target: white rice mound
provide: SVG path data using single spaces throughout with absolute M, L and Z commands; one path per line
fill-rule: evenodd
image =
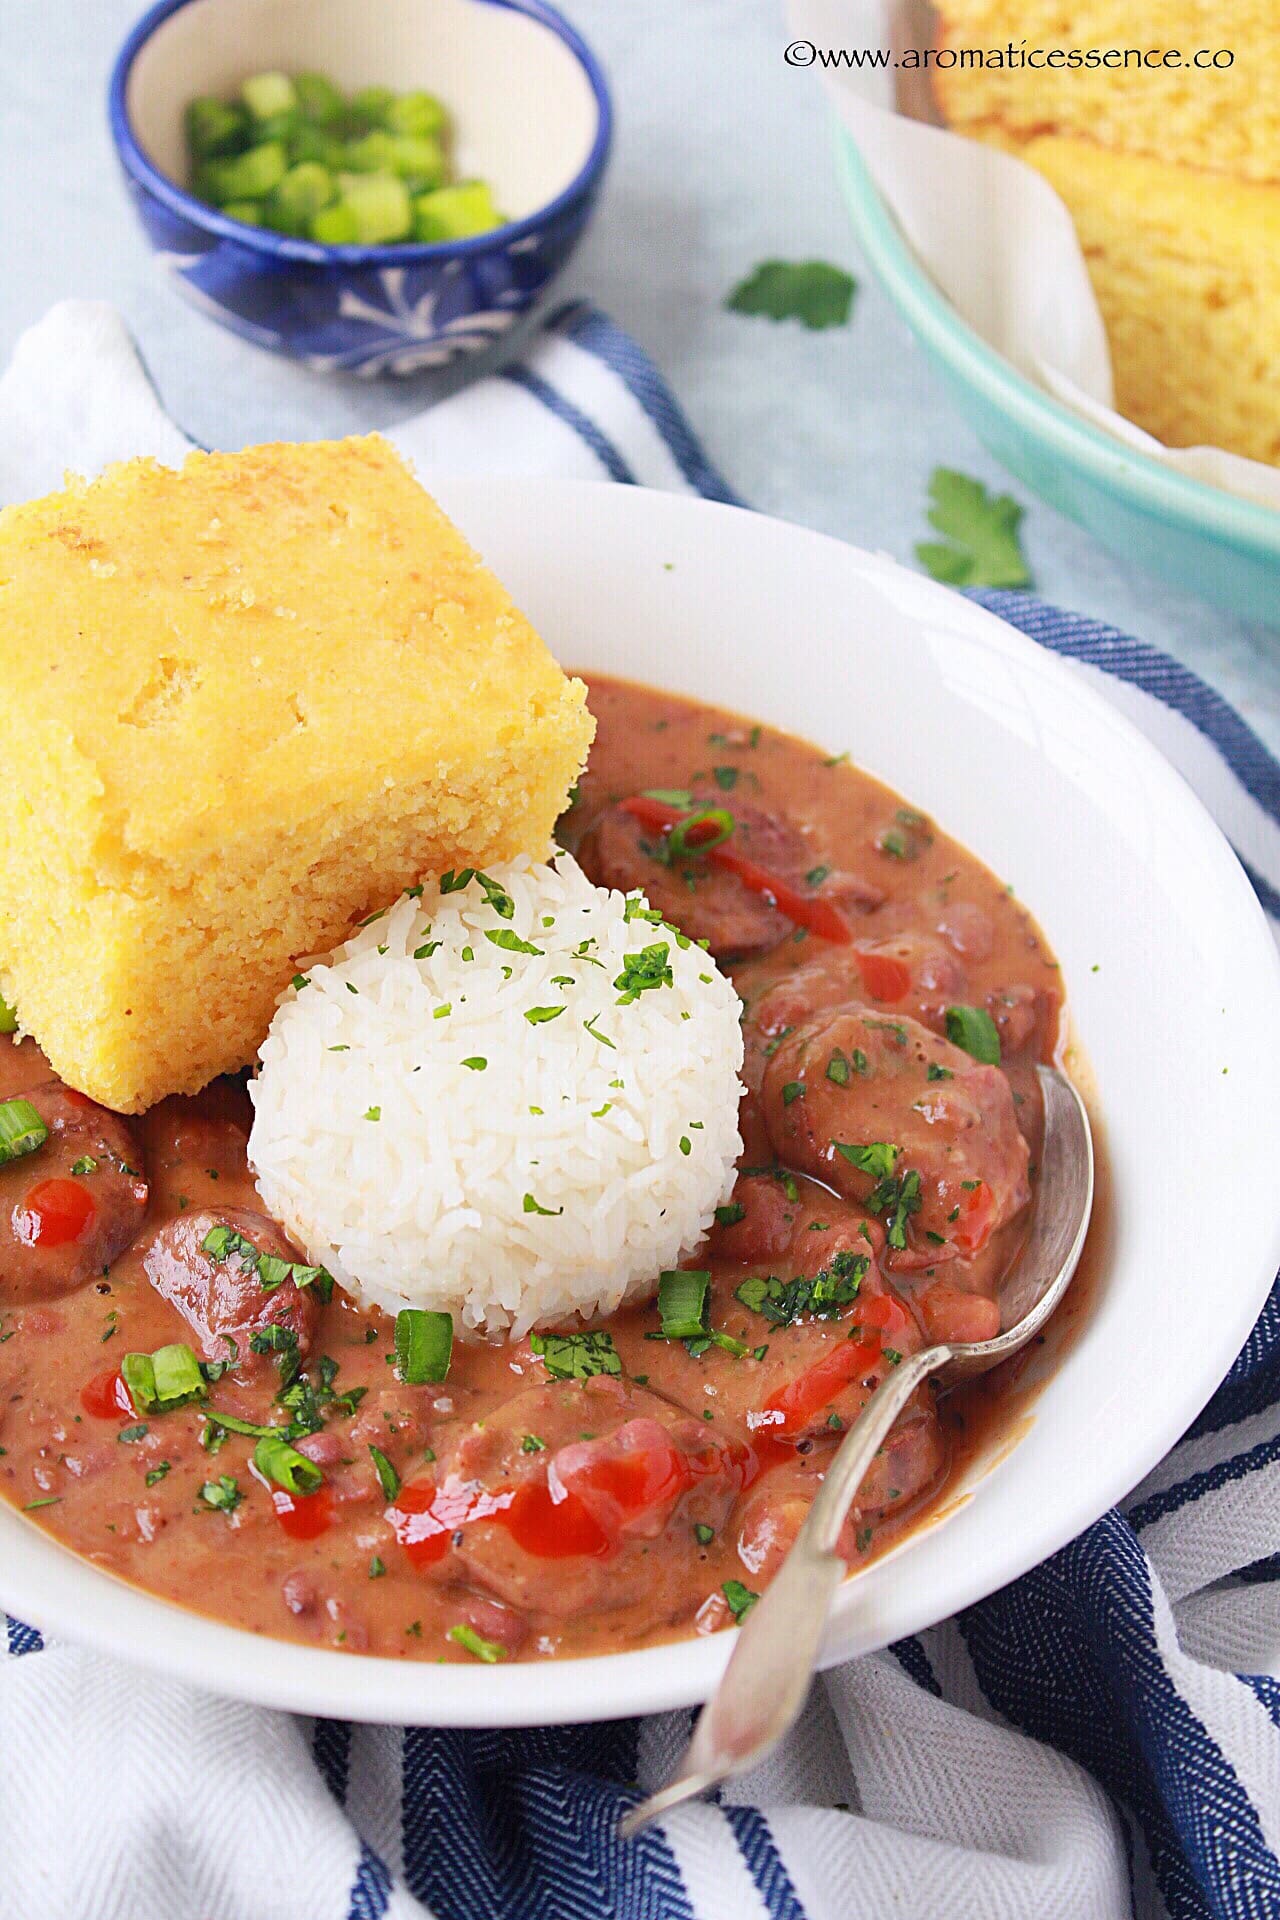
M 704 951 L 647 914 L 644 899 L 594 887 L 568 854 L 547 864 L 513 861 L 486 876 L 507 897 L 495 906 L 478 880 L 444 894 L 433 881 L 368 924 L 283 997 L 262 1048 L 248 1153 L 265 1207 L 300 1248 L 356 1297 L 393 1313 L 408 1305 L 453 1312 L 457 1331 L 518 1337 L 537 1325 L 605 1314 L 656 1289 L 657 1276 L 693 1251 L 731 1189 L 741 1147 L 737 1118 L 743 1048 L 737 992 Z M 658 944 L 671 977 L 619 1005 L 626 957 Z M 538 952 L 510 950 L 513 933 Z M 529 1009 L 564 1009 L 530 1022 Z

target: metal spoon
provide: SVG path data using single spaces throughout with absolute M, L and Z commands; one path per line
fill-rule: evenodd
M 702 1713 L 683 1761 L 673 1780 L 624 1816 L 618 1829 L 624 1839 L 677 1806 L 758 1763 L 792 1727 L 804 1703 L 821 1644 L 830 1603 L 848 1570 L 837 1547 L 844 1521 L 877 1452 L 916 1388 L 932 1373 L 952 1381 L 985 1372 L 1021 1349 L 1042 1329 L 1067 1289 L 1082 1251 L 1093 1203 L 1094 1161 L 1091 1131 L 1083 1101 L 1070 1082 L 1053 1068 L 1037 1067 L 1044 1103 L 1044 1129 L 1039 1190 L 1028 1239 L 1002 1305 L 1010 1326 L 996 1338 L 980 1343 L 938 1344 L 911 1355 L 888 1373 L 847 1432 L 790 1551 L 759 1602 L 745 1616 L 720 1685 Z

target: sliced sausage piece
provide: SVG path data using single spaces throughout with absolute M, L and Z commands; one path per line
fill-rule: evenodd
M 294 1264 L 298 1257 L 276 1225 L 263 1214 L 231 1208 L 224 1211 L 201 1210 L 180 1215 L 161 1228 L 143 1256 L 144 1269 L 153 1287 L 183 1315 L 195 1334 L 205 1359 L 224 1360 L 229 1356 L 228 1340 L 234 1341 L 243 1368 L 251 1366 L 251 1337 L 272 1323 L 291 1330 L 298 1340 L 299 1357 L 305 1360 L 313 1335 L 319 1306 L 310 1288 L 300 1290 L 291 1278 L 273 1290 L 266 1290 L 251 1259 L 236 1250 L 219 1259 L 203 1245 L 212 1229 L 225 1226 L 251 1243 L 255 1251 Z
M 791 921 L 738 877 L 702 855 L 683 860 L 668 858 L 665 836 L 619 806 L 605 812 L 584 838 L 578 857 L 584 869 L 595 883 L 624 891 L 642 890 L 654 909 L 693 940 L 706 940 L 716 959 L 730 961 L 765 952 L 793 932 Z M 802 890 L 814 857 L 799 829 L 781 816 L 737 802 L 726 808 L 734 815 L 733 849 L 786 883 Z
M 1011 1090 L 1002 1070 L 976 1061 L 910 1018 L 856 1006 L 826 1014 L 788 1035 L 767 1066 L 763 1089 L 764 1114 L 774 1148 L 781 1161 L 822 1178 L 858 1202 L 873 1205 L 889 1227 L 888 1266 L 974 1254 L 1030 1201 L 1028 1146 L 1018 1127 Z M 901 1183 L 901 1205 L 890 1187 Z
M 48 1140 L 33 1153 L 0 1169 L 0 1304 L 13 1304 L 55 1299 L 101 1277 L 135 1238 L 147 1207 L 148 1187 L 136 1138 L 124 1120 L 53 1078 L 25 1094 L 49 1130 Z
M 430 1477 L 404 1483 L 387 1516 L 411 1564 L 425 1576 L 480 1589 L 521 1612 L 561 1617 L 626 1610 L 628 1633 L 675 1619 L 701 1598 L 702 1576 L 690 1547 L 696 1523 L 721 1528 L 749 1469 L 748 1449 L 715 1424 L 692 1418 L 652 1391 L 602 1376 L 527 1387 L 477 1425 L 462 1426 L 453 1438 L 436 1434 L 437 1462 Z

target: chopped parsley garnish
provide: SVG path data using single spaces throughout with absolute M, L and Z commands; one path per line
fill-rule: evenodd
M 382 1577 L 386 1574 L 385 1564 L 380 1556 L 374 1555 L 370 1561 L 368 1571 L 368 1578 L 372 1580 Z
M 438 950 L 442 943 L 438 938 L 428 941 L 414 950 L 412 957 L 416 960 L 429 958 Z
M 881 1180 L 865 1202 L 873 1213 L 890 1215 L 886 1236 L 889 1245 L 900 1250 L 906 1247 L 906 1224 L 909 1217 L 919 1211 L 921 1205 L 920 1176 L 916 1170 L 907 1170 L 898 1178 L 887 1177 Z
M 227 1475 L 223 1475 L 214 1480 L 204 1483 L 200 1490 L 200 1499 L 211 1509 L 229 1514 L 238 1507 L 244 1497 L 236 1479 Z
M 888 1142 L 874 1142 L 863 1145 L 833 1141 L 832 1145 L 841 1156 L 852 1165 L 876 1180 L 883 1180 L 890 1176 L 901 1151 L 898 1146 Z
M 835 1048 L 829 1058 L 826 1069 L 826 1078 L 835 1084 L 843 1086 L 848 1084 L 851 1073 L 850 1061 L 841 1048 Z
M 485 1664 L 494 1664 L 508 1658 L 508 1651 L 498 1643 L 485 1638 L 469 1625 L 461 1623 L 449 1628 L 447 1637 L 457 1645 L 463 1648 Z
M 798 1099 L 803 1097 L 805 1092 L 804 1082 L 799 1081 L 792 1081 L 785 1084 L 782 1090 L 783 1107 L 788 1106 Z
M 483 1056 L 470 1056 L 463 1059 L 461 1063 L 464 1067 L 474 1071 L 483 1071 L 487 1069 L 487 1059 Z
M 717 1224 L 723 1227 L 728 1227 L 738 1223 L 745 1217 L 746 1209 L 744 1205 L 735 1202 L 715 1208 L 715 1219 Z
M 722 765 L 711 768 L 716 785 L 723 791 L 730 792 L 736 787 L 739 776 L 739 768 L 729 765 Z
M 546 1442 L 535 1434 L 528 1433 L 523 1436 L 520 1450 L 524 1453 L 532 1453 L 546 1450 Z
M 786 1039 L 794 1030 L 793 1026 L 787 1025 L 782 1028 L 775 1037 L 766 1044 L 764 1051 L 766 1057 L 772 1058 Z
M 764 316 L 776 321 L 795 319 L 812 331 L 847 324 L 857 282 L 842 269 L 821 260 L 795 262 L 773 259 L 759 263 L 750 275 L 733 288 L 724 305 L 731 311 L 750 316 Z
M 219 1264 L 234 1256 L 238 1258 L 243 1269 L 256 1274 L 264 1291 L 273 1291 L 290 1279 L 300 1289 L 313 1285 L 318 1298 L 326 1303 L 331 1297 L 334 1283 L 331 1275 L 323 1267 L 285 1261 L 261 1252 L 244 1236 L 223 1223 L 210 1229 L 200 1245 Z M 369 1108 L 365 1118 L 380 1118 L 380 1108 Z
M 584 1379 L 601 1374 L 621 1376 L 622 1367 L 611 1336 L 607 1331 L 581 1331 L 568 1334 L 535 1333 L 530 1336 L 530 1345 L 535 1355 L 542 1359 L 549 1375 L 555 1379 Z
M 958 587 L 1028 588 L 1032 581 L 1017 535 L 1024 510 L 1007 494 L 991 495 L 980 481 L 941 466 L 933 471 L 929 484 L 929 524 L 946 537 L 946 541 L 918 543 L 914 551 L 921 565 L 934 578 Z
M 952 1070 L 945 1068 L 934 1062 L 929 1062 L 927 1068 L 926 1077 L 928 1082 L 940 1082 L 954 1078 Z
M 1001 1061 L 1001 1048 L 998 1030 L 987 1010 L 966 1006 L 949 1006 L 945 1014 L 947 1038 L 980 1063 L 998 1066 Z
M 670 945 L 666 941 L 645 946 L 641 951 L 624 955 L 623 971 L 613 983 L 619 993 L 618 1006 L 632 1004 L 643 991 L 674 986 L 673 972 L 669 963 Z
M 375 1445 L 370 1445 L 368 1450 L 384 1497 L 389 1501 L 394 1500 L 400 1491 L 401 1483 L 400 1475 L 385 1453 Z
M 535 944 L 523 939 L 510 928 L 486 929 L 484 937 L 493 945 L 503 950 L 528 954 L 541 957 L 544 950 L 537 948 Z
M 758 1600 L 760 1596 L 735 1579 L 731 1579 L 723 1583 L 722 1589 L 735 1621 L 740 1621 L 743 1617 Z
M 553 1020 L 558 1017 L 566 1010 L 564 1004 L 555 1005 L 535 1006 L 526 1010 L 524 1014 L 525 1020 L 533 1025 L 544 1024 Z
M 829 1263 L 812 1276 L 799 1275 L 785 1282 L 775 1275 L 746 1277 L 735 1290 L 735 1296 L 745 1307 L 781 1327 L 790 1325 L 802 1314 L 832 1315 L 856 1299 L 870 1263 L 868 1257 L 843 1250 L 834 1255 Z
M 591 1034 L 593 1038 L 612 1050 L 616 1050 L 616 1043 L 606 1035 L 599 1031 L 595 1024 L 601 1015 L 597 1014 L 590 1019 L 583 1021 L 584 1029 Z
M 117 1437 L 119 1442 L 127 1444 L 136 1443 L 147 1436 L 149 1429 L 145 1422 L 126 1427 L 120 1431 Z
M 156 1463 L 145 1475 L 145 1484 L 149 1487 L 155 1485 L 165 1477 L 171 1469 L 171 1463 L 166 1459 Z
M 695 1523 L 693 1530 L 698 1543 L 703 1546 L 709 1545 L 715 1537 L 715 1532 L 713 1528 L 705 1523 Z
M 380 1106 L 372 1106 L 364 1112 L 363 1118 L 367 1121 L 375 1122 L 380 1121 L 381 1115 L 381 1110 Z
M 70 1171 L 73 1176 L 82 1176 L 94 1173 L 98 1167 L 98 1160 L 90 1155 L 85 1155 L 78 1158 L 72 1163 Z
M 531 1192 L 526 1192 L 523 1197 L 522 1206 L 523 1212 L 527 1214 L 535 1214 L 546 1217 L 559 1217 L 564 1211 L 563 1206 L 555 1209 L 549 1209 L 540 1204 Z

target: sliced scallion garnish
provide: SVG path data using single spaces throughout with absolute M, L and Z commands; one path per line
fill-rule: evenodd
M 48 1128 L 31 1102 L 23 1098 L 14 1098 L 0 1103 L 0 1165 L 9 1163 L 37 1150 L 48 1139 Z
M 669 1339 L 698 1338 L 706 1333 L 706 1316 L 711 1274 L 706 1271 L 675 1270 L 662 1272 L 659 1280 L 658 1303 L 663 1335 Z
M 671 826 L 667 839 L 667 849 L 673 858 L 685 859 L 704 855 L 730 838 L 734 831 L 736 824 L 733 814 L 725 807 L 704 807 Z
M 292 1494 L 307 1496 L 315 1493 L 323 1483 L 323 1473 L 314 1462 L 279 1436 L 260 1438 L 252 1455 L 253 1462 L 263 1477 Z
M 167 1412 L 207 1396 L 208 1386 L 196 1356 L 190 1347 L 182 1343 L 172 1343 L 150 1354 L 135 1352 L 124 1354 L 119 1371 L 135 1408 L 139 1413 L 150 1414 Z
M 444 1381 L 450 1366 L 453 1335 L 452 1315 L 445 1312 L 406 1308 L 398 1313 L 395 1325 L 395 1351 L 399 1376 L 407 1385 Z
M 448 1638 L 485 1664 L 494 1664 L 508 1657 L 507 1650 L 497 1643 L 486 1639 L 468 1624 L 458 1624 L 448 1630 Z

